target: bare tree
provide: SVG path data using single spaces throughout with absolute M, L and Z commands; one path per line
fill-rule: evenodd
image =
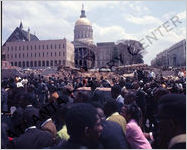
M 122 54 L 125 53 L 126 55 L 126 59 L 129 55 L 130 59 L 130 64 L 139 63 L 143 63 L 143 54 L 145 54 L 145 51 L 142 44 L 138 41 L 134 40 L 119 40 L 117 43 L 117 47 L 120 49 Z

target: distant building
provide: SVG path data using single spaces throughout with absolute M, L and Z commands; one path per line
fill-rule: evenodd
M 84 68 L 92 68 L 94 67 L 94 63 L 95 59 L 94 53 L 92 48 L 96 46 L 94 45 L 93 40 L 93 31 L 92 26 L 90 22 L 86 17 L 85 11 L 83 5 L 82 8 L 80 18 L 76 21 L 74 29 L 74 42 L 73 42 L 75 49 L 75 56 L 74 60 L 75 64 L 75 67 L 79 68 L 83 67 Z
M 86 18 L 85 10 L 83 5 L 81 12 L 80 18 L 76 21 L 74 29 L 74 39 L 73 43 L 75 48 L 75 57 L 74 61 L 75 63 L 75 67 L 79 68 L 83 67 L 92 68 L 99 68 L 106 67 L 113 64 L 113 65 L 118 66 L 128 64 L 130 64 L 131 60 L 130 62 L 131 57 L 128 53 L 127 49 L 127 45 L 122 49 L 118 49 L 116 43 L 112 42 L 101 42 L 94 44 L 93 35 L 93 31 L 91 22 Z
M 52 67 L 62 65 L 71 67 L 75 66 L 77 68 L 100 68 L 104 67 L 113 66 L 128 65 L 133 63 L 132 58 L 127 49 L 127 45 L 123 45 L 123 48 L 120 49 L 115 42 L 104 42 L 94 43 L 93 34 L 93 30 L 91 22 L 86 18 L 86 14 L 83 5 L 82 7 L 81 14 L 79 19 L 75 22 L 74 31 L 74 38 L 73 42 L 70 42 L 65 39 L 53 40 L 41 40 L 35 35 L 30 33 L 30 29 L 27 31 L 23 30 L 23 25 L 21 22 L 19 27 L 16 28 L 7 40 L 3 46 L 2 51 L 2 56 L 3 60 L 9 61 L 12 66 L 16 66 L 24 68 L 39 68 Z M 133 43 L 141 44 L 137 41 Z M 140 63 L 135 61 L 134 61 L 136 63 Z
M 23 26 L 22 22 L 21 22 L 19 27 L 16 28 L 9 37 L 6 42 L 13 42 L 28 41 L 39 41 L 39 39 L 34 35 L 30 33 L 30 28 L 28 28 L 28 31 L 23 30 Z
M 173 67 L 186 66 L 186 41 L 185 39 L 175 44 L 167 49 L 163 51 L 158 54 L 157 54 L 156 58 L 151 61 L 151 65 L 154 66 L 163 66 L 167 67 L 171 66 Z
M 30 30 L 27 32 L 23 30 L 23 26 L 20 22 L 20 27 L 15 29 L 3 46 L 2 50 L 4 60 L 9 61 L 12 66 L 16 66 L 24 68 L 37 68 L 54 67 L 60 65 L 68 66 L 73 67 L 74 65 L 74 47 L 72 43 L 67 41 L 66 39 L 52 40 L 40 40 L 34 35 L 30 34 Z

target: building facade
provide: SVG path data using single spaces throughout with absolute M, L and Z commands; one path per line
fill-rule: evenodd
M 83 67 L 84 68 L 99 68 L 113 66 L 117 66 L 131 64 L 132 62 L 130 54 L 129 54 L 127 49 L 127 45 L 124 44 L 122 48 L 117 44 L 114 42 L 101 42 L 94 44 L 93 34 L 93 30 L 91 22 L 86 18 L 84 7 L 82 7 L 80 18 L 75 22 L 74 33 L 74 41 L 73 41 L 75 49 L 75 58 L 74 63 L 75 61 L 75 67 L 79 68 Z M 139 44 L 141 44 L 137 41 L 133 43 Z
M 2 53 L 5 60 L 10 62 L 12 66 L 17 66 L 23 68 L 36 68 L 55 67 L 59 65 L 74 67 L 74 48 L 73 44 L 65 39 L 53 40 L 40 40 L 35 36 L 23 30 L 21 22 L 19 29 L 18 26 L 5 43 L 2 48 Z
M 186 41 L 185 39 L 175 44 L 167 49 L 163 51 L 158 54 L 157 54 L 156 58 L 151 61 L 151 65 L 154 66 L 161 66 L 168 67 L 172 66 L 173 67 L 186 66 Z
M 7 61 L 11 62 L 11 65 L 20 67 L 25 68 L 37 68 L 54 67 L 60 65 L 79 68 L 85 68 L 89 69 L 94 68 L 100 68 L 104 67 L 113 66 L 128 65 L 133 63 L 132 58 L 127 49 L 127 44 L 121 47 L 114 42 L 104 42 L 94 43 L 93 34 L 93 28 L 91 22 L 87 19 L 85 10 L 83 5 L 82 7 L 80 18 L 75 22 L 74 31 L 74 38 L 73 42 L 70 42 L 65 39 L 53 40 L 41 40 L 35 35 L 30 33 L 30 29 L 28 27 L 28 31 L 23 30 L 23 26 L 20 22 L 20 26 L 16 28 L 7 40 L 3 46 L 2 51 L 2 58 Z
M 82 6 L 81 14 L 79 19 L 76 21 L 74 29 L 74 39 L 73 43 L 75 48 L 75 56 L 74 60 L 75 64 L 75 67 L 80 68 L 93 68 L 95 64 L 95 56 L 94 52 L 95 46 L 93 40 L 93 31 L 91 22 L 86 18 L 85 9 L 84 11 L 84 6 Z

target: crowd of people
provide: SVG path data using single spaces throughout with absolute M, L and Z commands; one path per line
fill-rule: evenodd
M 40 75 L 36 76 L 32 74 L 24 77 L 6 78 L 2 79 L 1 88 L 1 142 L 1 148 L 8 149 L 8 148 L 15 149 L 82 149 L 145 149 L 160 148 L 164 149 L 171 148 L 186 148 L 186 76 L 181 73 L 176 78 L 168 77 L 163 77 L 162 74 L 156 75 L 153 70 L 146 72 L 142 69 L 139 69 L 134 72 L 134 77 L 122 77 L 109 79 L 103 76 L 99 78 L 91 77 L 79 77 L 73 76 L 61 78 L 51 77 L 47 79 Z M 90 87 L 90 90 L 84 91 L 78 89 L 82 87 Z M 109 92 L 105 90 L 110 88 Z

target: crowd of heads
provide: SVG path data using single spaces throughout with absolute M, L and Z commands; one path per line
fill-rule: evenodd
M 107 78 L 103 76 L 101 78 L 89 77 L 76 77 L 74 76 L 61 78 L 51 77 L 47 79 L 39 75 L 36 76 L 32 74 L 21 78 L 20 77 L 8 78 L 2 79 L 1 87 L 1 95 L 2 141 L 1 148 L 91 148 L 170 148 L 177 145 L 172 144 L 171 139 L 176 136 L 186 134 L 186 77 L 183 75 L 172 77 L 163 77 L 161 73 L 157 75 L 151 70 L 150 72 L 139 69 L 134 72 L 134 77 L 129 77 Z M 144 147 L 139 142 L 135 137 L 128 135 L 132 132 L 131 125 L 133 124 L 132 120 L 136 122 L 138 132 L 142 133 L 142 140 L 148 140 L 143 143 Z M 180 143 L 177 148 L 183 148 L 184 145 Z M 110 134 L 114 135 L 112 138 Z M 33 132 L 28 131 L 33 130 Z

